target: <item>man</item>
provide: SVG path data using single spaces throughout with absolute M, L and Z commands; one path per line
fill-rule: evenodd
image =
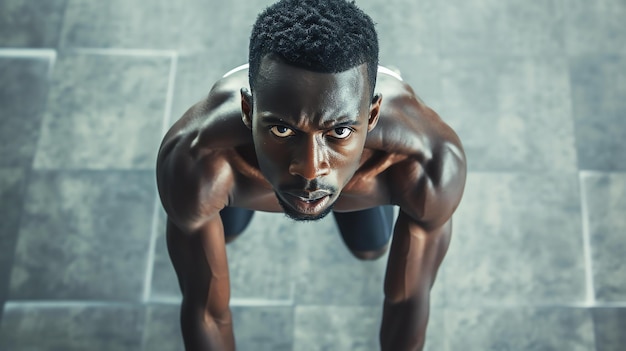
M 422 350 L 428 318 L 430 289 L 448 246 L 451 234 L 451 217 L 459 203 L 464 188 L 466 172 L 465 158 L 459 138 L 436 114 L 419 100 L 410 87 L 395 74 L 378 66 L 378 43 L 372 20 L 353 4 L 344 0 L 281 0 L 260 14 L 254 26 L 250 41 L 249 66 L 233 70 L 215 84 L 207 98 L 190 108 L 165 136 L 158 155 L 157 178 L 161 199 L 168 216 L 167 229 L 168 249 L 182 289 L 181 324 L 185 346 L 189 350 L 231 350 L 235 348 L 229 303 L 230 291 L 225 245 L 245 229 L 255 211 L 283 212 L 294 220 L 316 220 L 332 212 L 347 248 L 359 259 L 376 259 L 386 252 L 392 229 L 393 204 L 401 209 L 394 225 L 385 279 L 380 344 L 382 350 Z

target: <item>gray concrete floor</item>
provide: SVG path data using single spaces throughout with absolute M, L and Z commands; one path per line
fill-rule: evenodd
M 381 47 L 381 63 L 399 69 L 410 84 L 462 137 L 469 159 L 469 174 L 465 197 L 455 217 L 454 239 L 434 290 L 427 350 L 519 350 L 626 350 L 626 91 L 626 1 L 418 0 L 359 0 L 358 4 L 377 21 Z M 246 61 L 248 34 L 256 15 L 269 1 L 177 1 L 1 0 L 0 5 L 0 239 L 0 350 L 180 350 L 177 309 L 180 296 L 165 248 L 162 211 L 157 201 L 154 180 L 154 157 L 164 131 L 227 70 Z M 238 350 L 376 350 L 381 307 L 384 260 L 363 263 L 349 256 L 330 218 L 317 224 L 295 224 L 277 214 L 257 213 L 248 231 L 227 249 L 232 275 L 232 301 Z

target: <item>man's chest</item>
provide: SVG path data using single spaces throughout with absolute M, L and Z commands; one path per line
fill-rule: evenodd
M 390 184 L 388 174 L 389 169 L 400 160 L 405 158 L 405 156 L 382 154 L 374 157 L 360 166 L 341 191 L 334 205 L 334 210 L 341 212 L 349 212 L 384 205 L 390 204 L 391 195 L 393 184 Z M 275 190 L 258 168 L 252 167 L 243 172 L 237 172 L 235 186 L 231 192 L 228 205 L 266 212 L 282 212 L 282 208 L 277 200 Z

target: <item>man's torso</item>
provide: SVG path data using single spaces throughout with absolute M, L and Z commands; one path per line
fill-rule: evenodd
M 402 206 L 406 196 L 412 196 L 416 187 L 427 174 L 426 164 L 431 168 L 439 162 L 438 154 L 446 144 L 457 142 L 456 135 L 433 111 L 420 101 L 408 85 L 393 75 L 379 72 L 375 91 L 382 94 L 383 98 L 378 125 L 368 134 L 358 170 L 344 188 L 334 207 L 335 211 L 346 212 L 390 204 Z M 217 82 L 207 98 L 193 106 L 172 128 L 165 137 L 163 145 L 198 133 L 199 128 L 208 131 L 209 136 L 202 147 L 201 166 L 190 176 L 197 177 L 197 181 L 204 184 L 213 183 L 209 191 L 199 191 L 199 196 L 211 196 L 210 202 L 218 209 L 227 206 L 239 207 L 268 212 L 282 212 L 281 208 L 276 199 L 273 189 L 261 173 L 255 154 L 251 131 L 242 123 L 240 89 L 248 86 L 247 68 L 228 74 Z

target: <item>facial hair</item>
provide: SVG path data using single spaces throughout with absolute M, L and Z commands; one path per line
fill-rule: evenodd
M 291 208 L 276 192 L 276 197 L 280 206 L 283 210 L 284 214 L 289 218 L 296 221 L 316 221 L 321 219 L 327 216 L 332 211 L 334 206 L 334 202 L 325 209 L 320 213 L 316 215 L 309 215 L 300 213 Z

